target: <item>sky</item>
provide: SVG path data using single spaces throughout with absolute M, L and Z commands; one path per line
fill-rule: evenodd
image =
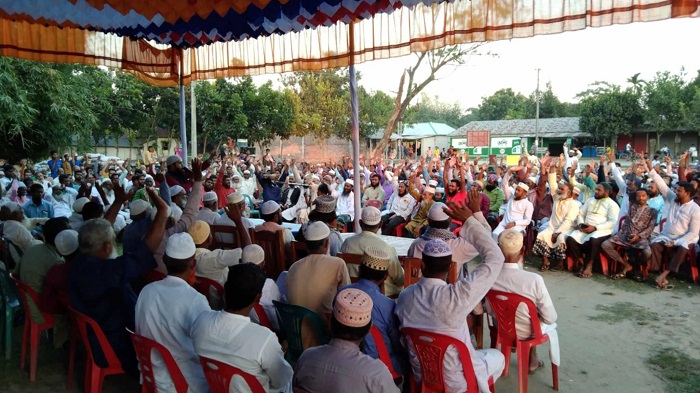
M 554 93 L 563 101 L 575 102 L 575 96 L 596 81 L 605 81 L 625 86 L 628 78 L 637 73 L 645 80 L 653 79 L 657 71 L 679 72 L 685 66 L 686 79 L 693 79 L 700 68 L 700 52 L 697 47 L 697 39 L 700 35 L 700 19 L 681 19 L 594 28 L 551 35 L 545 35 L 488 43 L 481 52 L 497 53 L 498 57 L 486 56 L 472 56 L 466 65 L 442 70 L 438 75 L 439 80 L 431 83 L 423 92 L 431 97 L 438 96 L 441 102 L 452 103 L 457 102 L 464 109 L 478 106 L 483 97 L 489 96 L 501 88 L 510 88 L 525 95 L 535 91 L 537 84 L 537 68 L 541 69 L 540 74 L 540 88 L 544 90 L 546 83 L 551 82 Z M 370 91 L 380 90 L 392 95 L 397 91 L 402 70 L 413 64 L 415 55 L 397 58 L 361 63 L 356 69 L 361 73 L 360 84 Z M 253 77 L 255 83 L 263 83 L 272 79 L 277 85 L 278 75 Z

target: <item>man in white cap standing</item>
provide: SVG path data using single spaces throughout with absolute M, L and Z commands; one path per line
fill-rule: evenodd
M 191 331 L 194 344 L 194 349 L 197 355 L 220 361 L 240 369 L 256 378 L 266 392 L 291 392 L 293 369 L 284 358 L 284 354 L 275 333 L 268 329 L 252 322 L 249 316 L 251 311 L 260 301 L 266 279 L 265 273 L 260 267 L 250 263 L 244 263 L 230 267 L 230 276 L 225 285 L 226 308 L 222 311 L 206 311 L 197 318 Z M 233 378 L 229 390 L 235 392 L 244 392 L 250 390 L 245 382 L 239 378 Z
M 325 223 L 316 221 L 306 226 L 305 239 L 309 255 L 292 264 L 287 275 L 286 283 L 288 290 L 289 303 L 305 307 L 317 313 L 322 320 L 326 320 L 326 315 L 332 311 L 333 299 L 339 287 L 350 284 L 350 277 L 345 263 L 342 259 L 328 255 L 330 230 Z
M 197 214 L 196 219 L 203 221 L 210 225 L 215 225 L 216 221 L 220 216 L 218 213 L 218 195 L 214 192 L 210 191 L 205 193 L 203 199 L 203 206 Z
M 387 296 L 394 297 L 398 295 L 404 284 L 404 271 L 401 265 L 395 248 L 387 243 L 377 235 L 381 225 L 381 212 L 376 208 L 372 206 L 368 206 L 362 209 L 360 223 L 362 231 L 346 239 L 342 244 L 339 252 L 347 254 L 363 255 L 366 249 L 371 247 L 385 250 L 389 257 L 390 261 L 388 269 L 388 277 L 384 283 L 385 293 Z M 357 265 L 349 265 L 348 270 L 351 277 L 359 277 L 359 271 Z
M 294 386 L 311 393 L 337 392 L 342 393 L 378 393 L 401 392 L 396 386 L 388 369 L 381 361 L 364 354 L 360 350 L 360 345 L 372 326 L 373 301 L 368 294 L 358 289 L 349 288 L 339 292 L 332 311 L 331 324 L 331 341 L 325 345 L 305 350 L 298 361 L 294 378 Z
M 273 279 L 266 278 L 262 291 L 262 295 L 259 301 L 272 326 L 272 330 L 276 332 L 280 332 L 279 323 L 273 301 L 286 302 L 283 298 L 277 285 Z M 265 265 L 265 252 L 263 248 L 256 244 L 249 244 L 243 248 L 240 260 L 240 263 L 251 263 L 256 265 L 263 269 Z M 260 324 L 260 319 L 253 308 L 249 315 L 253 322 Z
M 496 241 L 500 233 L 507 229 L 514 228 L 524 233 L 531 221 L 534 210 L 533 204 L 528 200 L 527 195 L 530 186 L 522 182 L 518 183 L 512 196 L 507 183 L 503 182 L 502 186 L 507 203 L 502 220 L 493 232 L 493 237 Z M 511 168 L 509 172 L 513 169 Z
M 550 336 L 550 355 L 552 362 L 556 365 L 560 365 L 558 338 L 556 327 L 557 314 L 543 279 L 541 275 L 523 270 L 520 265 L 522 260 L 523 234 L 517 230 L 512 228 L 504 231 L 500 236 L 498 242 L 505 259 L 504 265 L 491 289 L 504 292 L 514 293 L 525 297 L 533 301 L 537 309 L 537 316 L 531 316 L 524 305 L 519 306 L 516 312 L 515 327 L 519 339 L 526 339 L 532 335 L 531 326 L 531 318 L 538 318 L 532 323 L 539 323 L 543 333 Z M 532 373 L 543 367 L 545 363 L 538 359 L 535 346 L 530 349 L 529 360 L 529 372 Z
M 352 179 L 346 179 L 345 182 L 342 193 L 338 196 L 336 210 L 338 217 L 337 219 L 340 224 L 346 225 L 354 220 L 354 190 L 353 192 L 354 183 Z
M 256 226 L 255 228 L 255 232 L 262 231 L 274 232 L 283 231 L 283 240 L 285 247 L 285 251 L 287 255 L 291 255 L 291 243 L 294 239 L 294 237 L 289 229 L 280 225 L 282 221 L 281 216 L 281 207 L 277 202 L 270 200 L 263 203 L 260 207 L 261 218 L 265 221 L 264 223 Z
M 194 351 L 192 338 L 190 331 L 196 318 L 202 313 L 210 310 L 207 299 L 193 288 L 195 273 L 195 258 L 196 248 L 192 237 L 186 233 L 177 233 L 168 238 L 163 259 L 168 271 L 168 276 L 145 286 L 139 295 L 135 310 L 135 325 L 137 334 L 153 340 L 166 347 L 178 365 L 189 385 L 189 392 L 209 392 L 207 383 L 197 355 Z M 174 391 L 174 384 L 163 360 L 158 356 L 152 358 L 153 373 L 158 391 Z
M 464 223 L 460 231 L 460 236 L 473 245 L 483 258 L 483 262 L 476 267 L 470 276 L 462 278 L 455 284 L 447 284 L 446 280 L 453 257 L 451 247 L 442 239 L 431 239 L 423 248 L 422 278 L 419 282 L 406 288 L 399 296 L 396 308 L 396 312 L 401 328 L 416 328 L 450 336 L 463 342 L 469 351 L 478 383 L 479 391 L 483 393 L 489 392 L 489 379 L 493 378 L 494 382 L 501 374 L 505 366 L 504 356 L 496 349 L 474 350 L 467 324 L 467 316 L 481 301 L 492 286 L 502 268 L 504 257 L 488 230 L 473 217 L 472 209 L 449 201 L 446 211 L 450 217 Z M 443 373 L 447 391 L 462 392 L 468 390 L 458 353 L 453 349 L 448 349 L 443 367 Z M 408 350 L 414 378 L 419 382 L 422 378 L 422 371 L 415 350 L 409 345 Z

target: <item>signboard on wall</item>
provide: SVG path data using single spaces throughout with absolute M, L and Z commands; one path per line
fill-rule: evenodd
M 471 155 L 518 155 L 522 154 L 521 137 L 491 137 L 490 154 L 488 145 L 471 145 L 468 138 L 452 138 L 450 143 L 455 149 L 459 151 L 463 150 L 467 152 Z M 488 143 L 488 138 L 485 142 Z

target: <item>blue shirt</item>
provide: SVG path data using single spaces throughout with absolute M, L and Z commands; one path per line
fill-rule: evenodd
M 47 201 L 42 199 L 41 203 L 37 206 L 31 199 L 22 206 L 22 208 L 25 216 L 29 218 L 54 218 L 54 209 L 51 203 Z
M 352 288 L 361 290 L 367 293 L 373 301 L 372 320 L 372 324 L 380 330 L 385 344 L 389 353 L 394 370 L 403 376 L 408 369 L 408 357 L 400 342 L 400 337 L 399 322 L 394 312 L 395 302 L 383 294 L 381 292 L 376 284 L 366 279 L 361 279 L 357 282 L 343 287 L 337 291 L 339 292 L 347 288 Z M 375 342 L 369 333 L 363 341 L 362 352 L 371 357 L 377 359 L 379 358 Z
M 269 200 L 272 200 L 279 203 L 282 190 L 283 189 L 276 184 L 278 182 L 283 184 L 289 173 L 285 171 L 281 175 L 278 180 L 274 181 L 274 182 L 269 179 L 265 179 L 260 172 L 256 173 L 256 176 L 263 189 L 263 201 L 265 202 Z
M 48 166 L 51 171 L 51 177 L 55 179 L 58 175 L 58 173 L 57 172 L 59 168 L 62 168 L 63 161 L 61 159 L 58 159 L 54 160 L 48 160 L 47 163 Z M 56 162 L 55 166 L 51 169 L 52 164 L 53 166 L 54 161 Z

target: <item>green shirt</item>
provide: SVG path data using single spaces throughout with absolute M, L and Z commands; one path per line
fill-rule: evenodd
M 495 187 L 493 190 L 489 191 L 486 189 L 483 190 L 484 194 L 486 194 L 491 202 L 489 211 L 498 213 L 502 204 L 504 203 L 505 195 L 503 191 L 500 187 Z

